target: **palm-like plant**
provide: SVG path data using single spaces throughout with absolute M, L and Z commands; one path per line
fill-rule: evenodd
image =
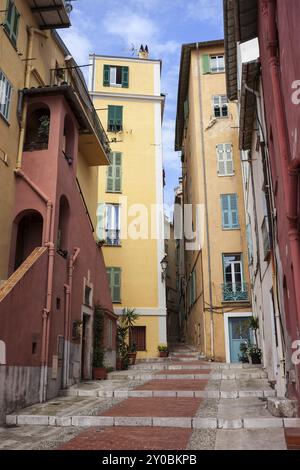
M 139 314 L 135 311 L 135 309 L 124 308 L 122 312 L 122 314 L 120 318 L 120 325 L 128 330 L 129 336 L 129 341 L 132 336 L 131 333 L 135 323 L 138 319 L 139 318 Z

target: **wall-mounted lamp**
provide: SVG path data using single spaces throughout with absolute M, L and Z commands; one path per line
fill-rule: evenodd
M 168 259 L 166 254 L 163 259 L 162 259 L 160 264 L 161 264 L 162 271 L 161 276 L 162 274 L 162 281 L 165 281 L 166 277 L 167 270 L 168 266 Z

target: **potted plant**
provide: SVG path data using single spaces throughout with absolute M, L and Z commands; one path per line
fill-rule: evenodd
M 120 325 L 125 329 L 128 334 L 129 344 L 127 347 L 126 355 L 122 358 L 127 360 L 128 365 L 134 365 L 136 360 L 137 350 L 137 344 L 133 341 L 132 332 L 135 323 L 139 317 L 139 315 L 134 309 L 124 308 L 120 320 Z
M 117 326 L 117 350 L 116 369 L 118 370 L 122 370 L 126 368 L 127 356 L 127 351 L 128 347 L 126 343 L 126 339 L 128 330 L 128 328 L 121 323 L 119 322 Z
M 247 349 L 247 354 L 249 357 L 252 364 L 261 364 L 262 352 L 260 348 L 259 348 L 255 345 L 250 345 Z
M 258 342 L 257 331 L 259 328 L 259 321 L 258 317 L 251 316 L 249 323 L 250 328 L 254 331 L 255 340 L 255 344 L 258 345 Z
M 93 380 L 105 380 L 107 377 L 107 371 L 103 364 L 104 356 L 103 340 L 104 330 L 104 313 L 102 308 L 98 305 L 96 305 L 94 313 L 94 324 L 93 328 L 94 332 L 93 353 Z
M 161 344 L 163 345 L 158 345 L 159 356 L 162 357 L 168 357 L 169 354 L 168 347 L 169 346 L 165 345 Z
M 239 355 L 239 360 L 243 363 L 249 363 L 249 358 L 247 353 L 248 347 L 248 342 L 246 341 L 242 343 L 241 342 L 240 347 L 241 355 Z

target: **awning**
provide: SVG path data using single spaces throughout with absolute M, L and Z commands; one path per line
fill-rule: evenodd
M 65 0 L 27 0 L 32 12 L 35 16 L 39 26 L 42 29 L 52 29 L 67 28 L 71 26 L 70 19 L 66 9 L 66 4 Z

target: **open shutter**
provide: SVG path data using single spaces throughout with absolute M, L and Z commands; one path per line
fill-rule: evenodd
M 231 196 L 230 194 L 230 200 L 231 214 L 232 224 L 232 228 L 236 228 L 239 226 L 238 217 L 238 207 L 237 196 L 236 194 L 232 194 Z
M 110 86 L 110 66 L 108 65 L 104 65 L 104 71 L 103 78 L 104 76 L 103 83 L 103 84 L 105 87 Z
M 223 144 L 220 144 L 216 146 L 217 151 L 218 169 L 218 174 L 221 175 L 221 176 L 226 174 L 225 161 L 224 151 L 224 147 Z
M 115 106 L 108 105 L 108 131 L 112 131 L 114 129 L 115 119 Z
M 98 241 L 104 241 L 105 239 L 105 205 L 104 203 L 100 203 L 98 206 L 97 211 L 97 228 L 96 233 L 97 231 L 97 237 Z
M 117 153 L 115 154 L 114 169 L 114 190 L 117 192 L 121 192 L 122 186 L 122 166 L 121 168 L 122 162 L 122 155 L 121 153 Z
M 122 66 L 122 87 L 124 88 L 128 88 L 129 86 L 129 68 L 128 66 L 124 66 L 123 68 Z
M 121 269 L 119 268 L 113 268 L 112 281 L 113 279 L 112 292 L 112 298 L 113 302 L 121 302 Z
M 12 42 L 16 45 L 17 43 L 17 39 L 20 15 L 14 6 L 13 11 L 14 12 L 13 19 L 11 32 L 11 36 Z
M 226 229 L 230 228 L 231 224 L 230 223 L 230 215 L 229 217 L 230 205 L 229 207 L 230 202 L 229 201 L 230 195 L 221 195 L 222 211 L 222 222 L 223 228 L 227 228 Z
M 8 0 L 7 5 L 7 12 L 5 20 L 4 27 L 8 34 L 10 35 L 12 29 L 13 15 L 14 6 L 11 0 Z
M 228 175 L 232 175 L 234 172 L 233 162 L 232 145 L 230 144 L 225 144 L 225 148 L 226 164 L 226 174 Z
M 208 55 L 203 55 L 202 58 L 202 66 L 203 74 L 209 74 L 210 72 L 210 56 Z

